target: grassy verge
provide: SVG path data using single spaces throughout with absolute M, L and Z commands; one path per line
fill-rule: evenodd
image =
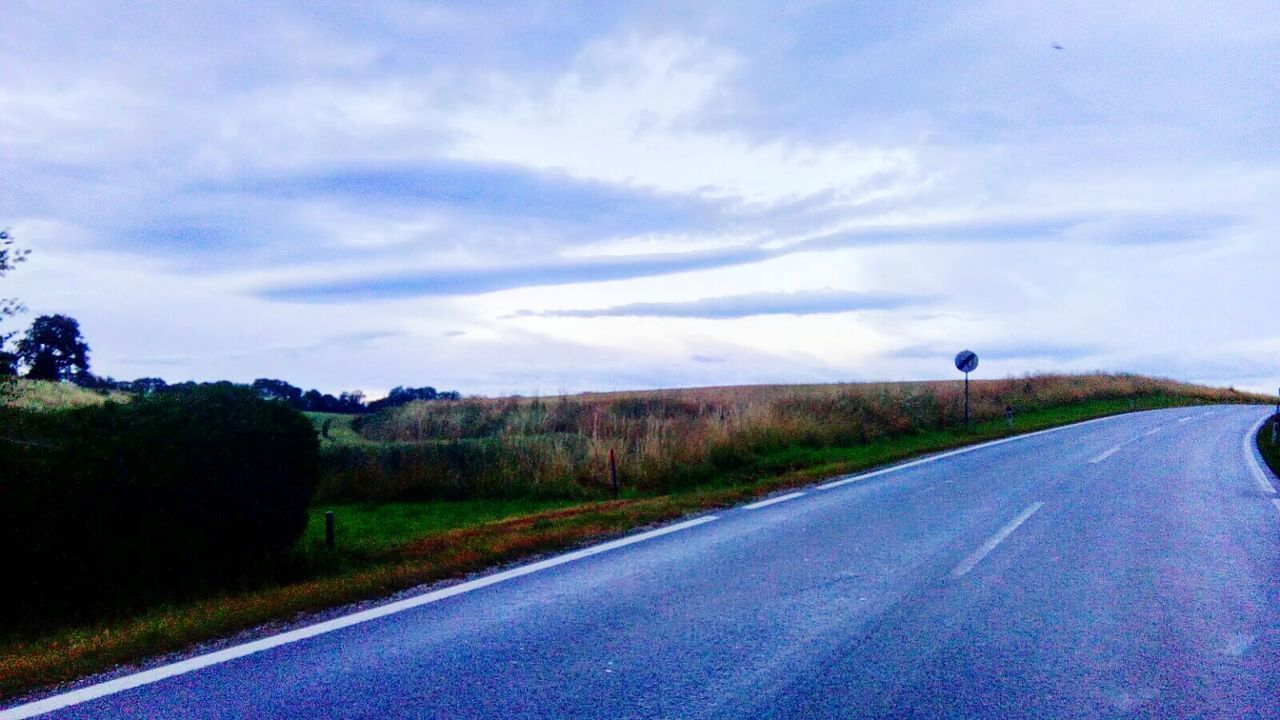
M 759 457 L 752 465 L 671 494 L 596 502 L 513 500 L 477 500 L 461 502 L 357 504 L 316 508 L 299 552 L 310 561 L 310 574 L 305 580 L 156 608 L 138 616 L 30 637 L 0 639 L 0 697 L 12 695 L 228 635 L 266 623 L 298 619 L 300 614 L 376 597 L 424 583 L 460 576 L 504 563 L 597 540 L 695 512 L 731 505 L 774 491 L 954 447 L 1133 410 L 1201 404 L 1201 398 L 1155 396 L 1133 401 L 1126 399 L 1092 400 L 1025 413 L 1011 429 L 1000 419 L 966 428 L 923 432 L 856 446 L 809 449 L 782 448 Z M 332 554 L 322 550 L 322 510 L 334 509 L 339 518 L 339 549 Z
M 1264 423 L 1261 428 L 1257 437 L 1257 444 L 1264 459 L 1274 473 L 1280 476 L 1280 442 L 1274 443 L 1271 442 L 1272 434 L 1272 428 L 1271 423 Z

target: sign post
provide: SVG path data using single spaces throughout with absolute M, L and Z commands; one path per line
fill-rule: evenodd
M 955 364 L 956 368 L 965 374 L 964 386 L 965 392 L 965 401 L 964 412 L 966 426 L 970 423 L 969 377 L 969 373 L 978 367 L 979 360 L 977 354 L 969 350 L 963 350 L 955 356 Z

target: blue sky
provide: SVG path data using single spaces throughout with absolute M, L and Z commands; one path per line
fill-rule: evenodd
M 4 280 L 0 295 L 22 297 L 32 312 L 3 326 L 15 330 L 39 313 L 65 312 L 80 319 L 97 372 L 121 378 L 159 375 L 171 380 L 276 377 L 330 391 L 427 384 L 485 395 L 716 384 L 953 377 L 951 355 L 968 346 L 984 357 L 978 374 L 995 377 L 1038 371 L 1133 371 L 1272 392 L 1280 383 L 1280 335 L 1260 314 L 1275 298 L 1280 200 L 1280 125 L 1273 68 L 1280 67 L 1280 16 L 1269 3 L 962 2 L 628 3 L 15 3 L 5 4 L 6 39 L 0 52 L 0 220 L 34 255 Z

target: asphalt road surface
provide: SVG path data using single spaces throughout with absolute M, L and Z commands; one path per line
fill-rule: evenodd
M 376 611 L 110 681 L 0 712 L 1 719 L 47 711 L 60 718 L 437 718 L 1280 717 L 1280 507 L 1270 474 L 1260 469 L 1247 436 L 1269 411 L 1258 407 L 1214 407 L 1145 412 L 1078 425 L 813 487 L 447 588 Z

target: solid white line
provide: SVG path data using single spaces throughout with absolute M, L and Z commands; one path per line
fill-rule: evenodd
M 1242 449 L 1252 474 L 1257 484 L 1264 494 L 1275 495 L 1277 491 L 1268 479 L 1268 471 L 1264 470 L 1258 460 L 1257 451 L 1255 447 L 1256 437 L 1262 426 L 1266 423 L 1270 416 L 1262 418 L 1252 426 L 1243 439 Z
M 1147 436 L 1151 436 L 1158 433 L 1162 430 L 1162 427 L 1158 427 L 1144 433 L 1144 437 Z
M 1272 500 L 1272 501 L 1275 505 L 1278 511 L 1279 509 L 1280 511 L 1280 498 L 1277 498 Z
M 828 490 L 849 484 L 900 471 L 952 457 L 1003 444 L 1100 422 L 1108 421 L 1125 416 L 1120 414 L 1080 422 L 1000 439 L 945 452 L 917 460 L 862 474 L 851 476 L 816 486 L 817 490 Z
M 794 492 L 792 493 L 768 499 L 743 506 L 747 510 L 754 510 L 801 497 L 806 494 L 803 492 Z
M 996 547 L 1037 511 L 1043 506 L 1044 502 L 1035 502 L 1002 528 L 962 562 L 952 571 L 953 577 L 961 577 L 970 571 Z
M 1206 417 L 1214 415 L 1217 411 L 1211 410 L 1201 414 L 1201 417 Z
M 18 720 L 57 710 L 270 649 L 384 617 L 585 558 L 718 520 L 718 516 L 710 515 L 607 542 L 392 603 L 214 652 L 85 687 L 0 711 L 0 720 Z

